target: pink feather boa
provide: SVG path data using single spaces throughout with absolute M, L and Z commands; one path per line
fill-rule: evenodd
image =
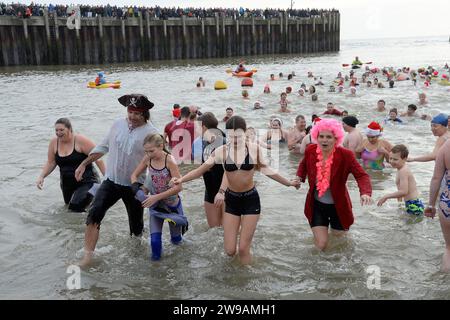
M 321 149 L 318 145 L 316 151 L 318 160 L 316 164 L 317 174 L 317 180 L 316 185 L 318 192 L 319 197 L 322 197 L 330 185 L 331 171 L 331 167 L 333 162 L 335 147 L 333 149 L 330 155 L 323 164 L 323 154 Z

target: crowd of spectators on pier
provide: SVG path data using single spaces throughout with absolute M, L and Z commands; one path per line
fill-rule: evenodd
M 218 16 L 235 18 L 246 17 L 252 17 L 265 19 L 276 18 L 283 15 L 287 12 L 288 16 L 292 18 L 299 17 L 306 17 L 319 16 L 324 13 L 333 12 L 338 12 L 334 9 L 330 10 L 316 9 L 289 9 L 285 10 L 279 9 L 255 9 L 241 8 L 237 9 L 231 8 L 165 8 L 157 6 L 153 7 L 124 6 L 124 7 L 113 6 L 109 5 L 103 6 L 79 5 L 81 17 L 92 18 L 98 16 L 123 19 L 144 16 L 147 11 L 151 18 L 165 20 L 173 18 L 179 18 L 183 16 L 199 19 Z M 15 16 L 27 18 L 33 16 L 43 16 L 46 9 L 50 16 L 66 17 L 71 15 L 74 7 L 67 5 L 55 5 L 51 4 L 47 5 L 33 4 L 28 5 L 16 3 L 8 4 L 0 3 L 0 15 Z

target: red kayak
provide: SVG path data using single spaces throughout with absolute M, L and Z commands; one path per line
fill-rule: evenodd
M 252 76 L 254 72 L 252 71 L 243 71 L 241 72 L 232 72 L 233 77 L 234 76 L 241 77 L 252 77 Z

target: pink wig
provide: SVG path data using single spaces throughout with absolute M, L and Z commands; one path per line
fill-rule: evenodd
M 311 135 L 312 141 L 313 143 L 317 143 L 317 139 L 320 132 L 326 130 L 331 131 L 336 139 L 336 144 L 337 146 L 342 144 L 344 137 L 344 133 L 342 125 L 340 122 L 334 119 L 321 119 L 321 121 L 316 122 L 316 123 L 311 130 Z

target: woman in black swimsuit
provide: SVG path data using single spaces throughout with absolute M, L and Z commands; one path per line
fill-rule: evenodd
M 88 155 L 95 145 L 90 139 L 80 134 L 73 134 L 71 123 L 69 119 L 65 118 L 59 118 L 55 124 L 55 130 L 56 136 L 51 140 L 48 150 L 48 159 L 42 170 L 40 175 L 37 180 L 36 184 L 39 189 L 43 188 L 44 179 L 58 166 L 60 169 L 60 184 L 65 202 L 70 210 L 77 212 L 83 212 L 90 203 L 93 196 L 88 193 L 93 184 L 99 182 L 99 177 L 92 165 L 88 166 L 83 174 L 83 178 L 79 183 L 75 178 L 75 170 L 79 165 Z M 105 168 L 103 161 L 99 159 L 96 163 L 103 175 Z
M 259 170 L 272 179 L 286 186 L 300 187 L 297 180 L 289 181 L 270 168 L 263 160 L 261 149 L 256 144 L 246 141 L 246 122 L 242 117 L 234 116 L 226 122 L 228 144 L 217 148 L 207 161 L 198 168 L 178 179 L 174 177 L 173 182 L 178 184 L 198 178 L 216 164 L 222 164 L 225 171 L 221 186 L 215 200 L 225 201 L 225 213 L 223 218 L 224 238 L 224 245 L 226 253 L 233 257 L 236 253 L 237 245 L 241 264 L 247 264 L 251 263 L 250 249 L 260 212 L 260 199 L 253 180 L 255 170 Z M 239 245 L 237 239 L 240 233 Z

